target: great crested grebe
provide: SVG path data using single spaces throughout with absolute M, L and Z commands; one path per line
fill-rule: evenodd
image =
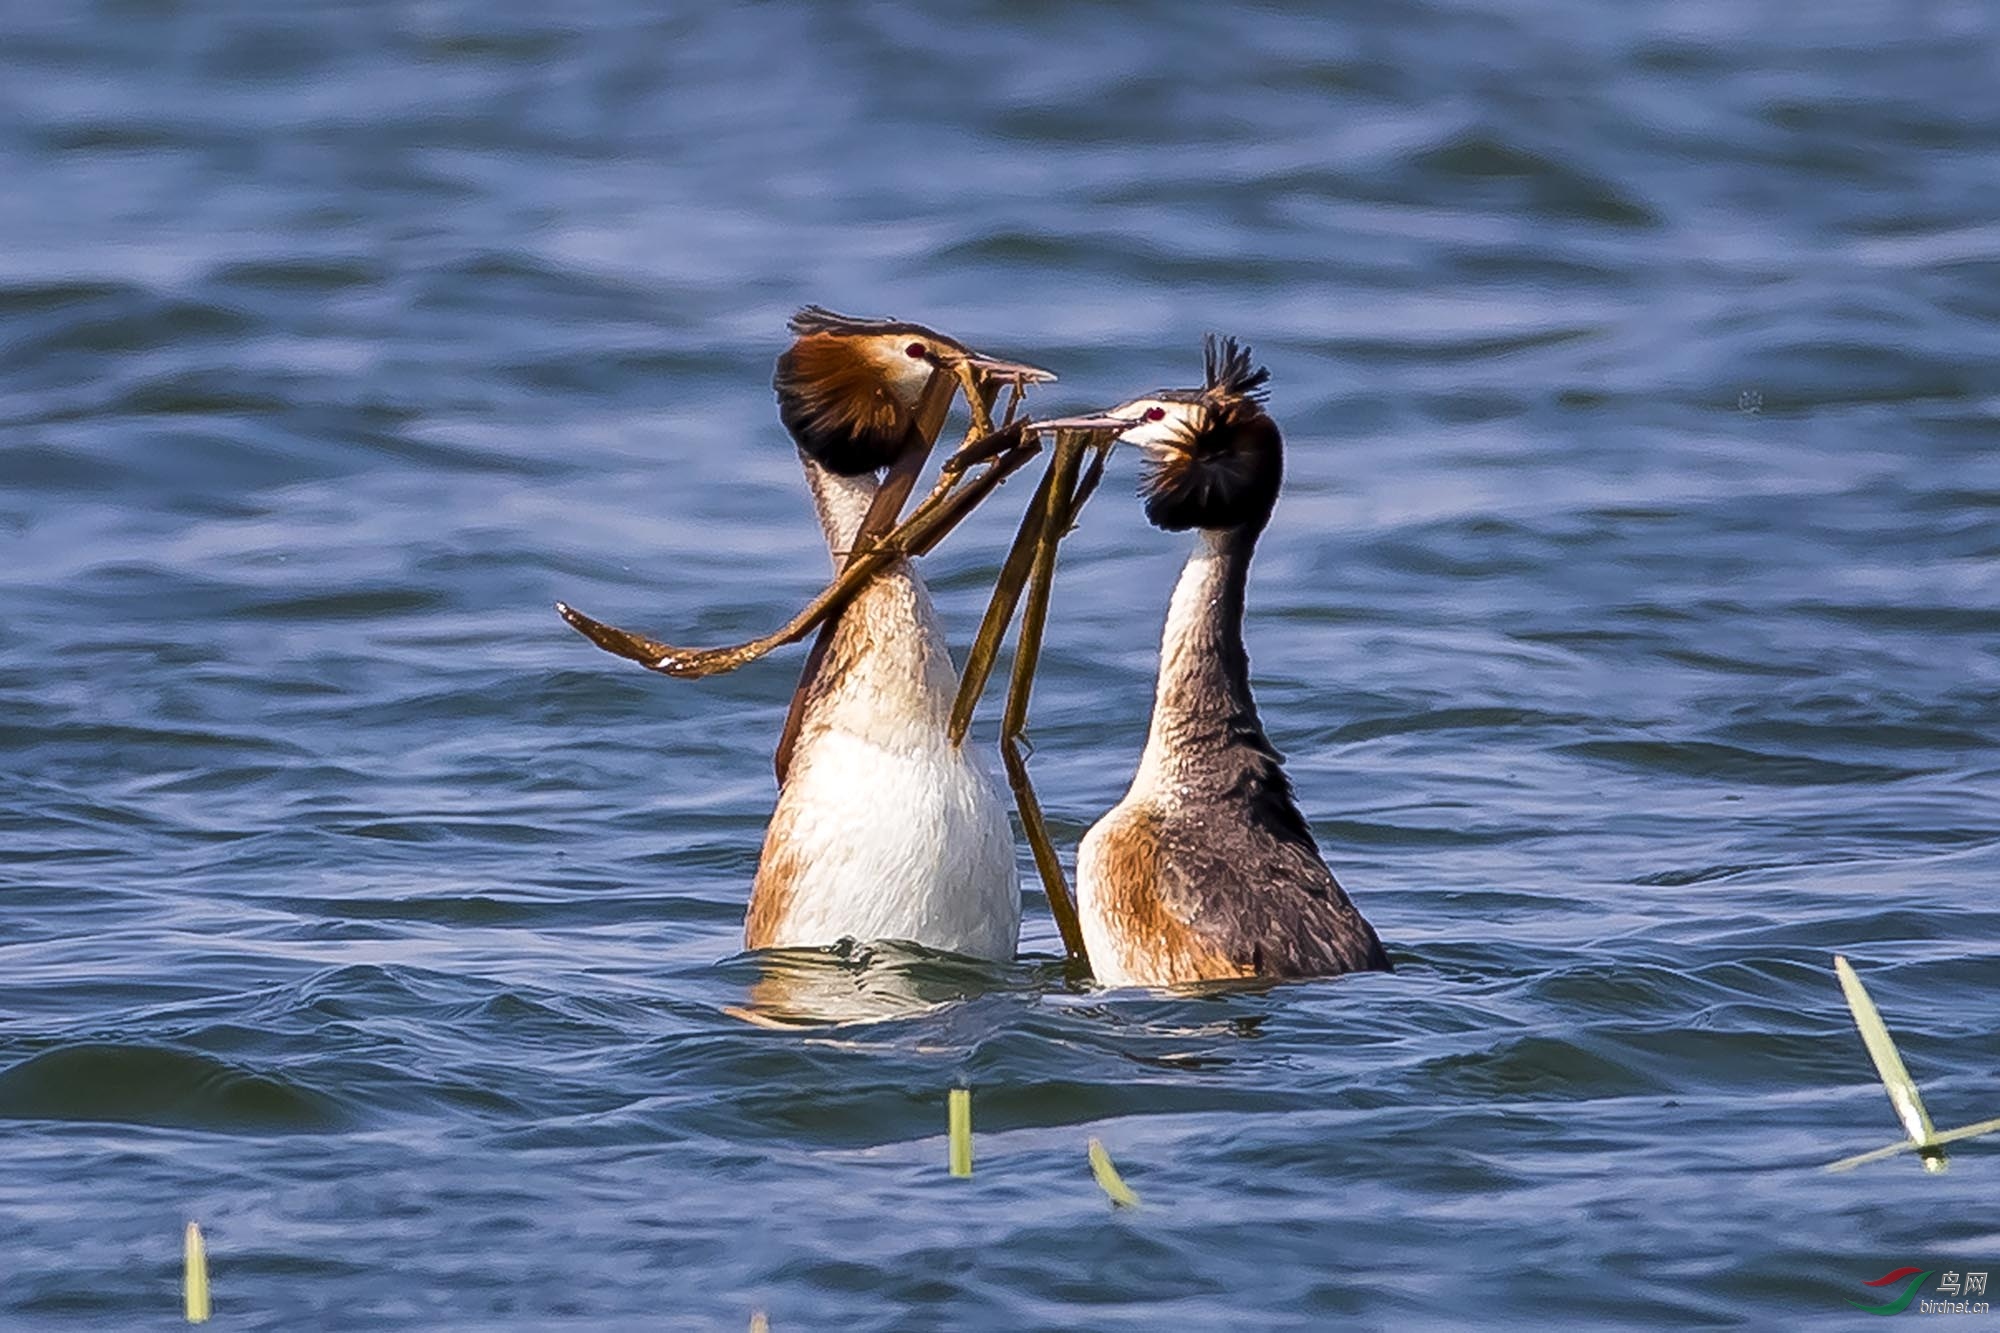
M 1142 448 L 1151 465 L 1141 488 L 1149 521 L 1167 531 L 1199 530 L 1199 539 L 1172 596 L 1162 641 L 1154 712 L 1138 771 L 1125 797 L 1089 830 L 1079 847 L 1077 908 L 1092 970 L 1101 984 L 1162 986 L 1232 978 L 1313 976 L 1392 968 L 1382 944 L 1323 862 L 1253 700 L 1242 633 L 1247 573 L 1257 539 L 1270 518 L 1281 484 L 1283 439 L 1261 402 L 1268 371 L 1252 367 L 1247 348 L 1210 336 L 1205 343 L 1206 377 L 1201 390 L 1165 390 L 1122 405 L 1107 414 L 1129 423 L 1118 438 Z
M 857 555 L 879 570 L 828 617 L 796 693 L 776 757 L 780 792 L 764 841 L 744 926 L 746 947 L 823 946 L 842 940 L 897 940 L 980 958 L 1009 960 L 1015 953 L 1022 907 L 1005 804 L 989 775 L 945 727 L 959 680 L 926 589 L 908 561 L 874 548 L 895 523 L 959 385 L 982 396 L 974 417 L 981 421 L 997 386 L 1052 380 L 1049 372 L 984 356 L 935 331 L 913 323 L 852 318 L 809 306 L 790 321 L 794 340 L 778 360 L 773 382 L 783 422 L 798 450 L 837 575 Z M 600 646 L 672 675 L 708 674 L 679 666 L 679 650 L 611 627 L 558 604 L 565 620 Z

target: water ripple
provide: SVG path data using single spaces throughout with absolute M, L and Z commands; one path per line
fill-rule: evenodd
M 775 1328 L 1795 1323 L 1835 1312 L 1897 1254 L 1965 1267 L 1988 1251 L 1989 1149 L 1964 1148 L 1947 1174 L 1816 1172 L 1895 1129 L 1826 967 L 1837 950 L 1862 968 L 1941 1124 L 1992 1115 L 2000 716 L 2000 322 L 1990 15 L 1970 4 L 1770 16 L 1730 5 L 1433 4 L 1349 11 L 1289 2 L 1154 16 L 1033 1 L 930 16 L 901 5 L 640 14 L 634 8 L 13 6 L 1 44 L 0 201 L 0 1110 L 8 1125 L 9 1321 L 126 1327 L 171 1317 L 181 1220 L 209 1227 L 219 1312 L 242 1328 L 742 1327 L 762 1307 Z M 1106 994 L 1070 984 L 1040 889 L 1030 888 L 1023 959 L 999 968 L 885 946 L 742 955 L 741 910 L 773 794 L 769 753 L 797 657 L 694 685 L 621 668 L 554 620 L 556 597 L 668 634 L 720 642 L 775 627 L 827 569 L 768 379 L 784 315 L 810 301 L 917 319 L 1061 370 L 1034 409 L 1092 406 L 1195 377 L 1204 330 L 1240 333 L 1271 366 L 1288 479 L 1250 580 L 1250 650 L 1262 712 L 1332 865 L 1382 930 L 1399 971 L 1325 984 Z M 1124 451 L 1064 552 L 1030 725 L 1036 781 L 1063 852 L 1124 792 L 1144 740 L 1158 630 L 1187 540 L 1145 525 Z M 961 651 L 1029 491 L 1016 483 L 927 561 L 935 602 Z M 944 1091 L 974 1088 L 977 1173 L 944 1175 Z M 1100 1137 L 1145 1204 L 1113 1215 L 1082 1158 Z

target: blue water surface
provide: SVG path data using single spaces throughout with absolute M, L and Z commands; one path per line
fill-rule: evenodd
M 1936 1175 L 1905 1159 L 1834 1176 L 1819 1167 L 1897 1134 L 1829 968 L 1845 952 L 1870 984 L 1940 1125 L 2000 1113 L 2000 19 L 1986 3 L 1424 0 L 1413 4 L 668 6 L 113 1 L 0 7 L 0 1324 L 26 1329 L 178 1327 L 181 1223 L 207 1228 L 218 1328 L 712 1329 L 1073 1329 L 1840 1324 L 1891 1268 L 2000 1270 L 2000 1156 L 1975 1142 Z M 1251 578 L 1250 646 L 1261 705 L 1332 865 L 1387 940 L 1396 974 L 1187 997 L 1070 987 L 1037 889 L 1019 964 L 990 968 L 887 951 L 761 959 L 737 952 L 796 652 L 702 684 L 656 678 L 598 653 L 552 616 L 555 598 L 682 641 L 723 642 L 771 629 L 823 579 L 827 560 L 767 385 L 788 312 L 806 302 L 916 319 L 1063 373 L 1038 404 L 1087 407 L 1196 377 L 1204 330 L 1241 335 L 1271 367 L 1289 482 Z M 1123 791 L 1143 739 L 1160 617 L 1187 540 L 1145 526 L 1123 454 L 1065 556 L 1034 710 L 1034 771 L 1064 852 Z M 1012 485 L 924 566 L 962 652 L 1028 489 Z M 945 1174 L 945 1092 L 974 1087 L 976 1176 Z M 1144 1204 L 1114 1214 L 1084 1162 L 1101 1138 Z M 772 1029 L 739 1013 L 848 1019 Z

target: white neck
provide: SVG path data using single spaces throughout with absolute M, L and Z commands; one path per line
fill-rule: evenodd
M 1227 592 L 1233 561 L 1227 549 L 1231 533 L 1202 529 L 1197 547 L 1191 553 L 1173 591 L 1162 637 L 1155 701 L 1148 737 L 1134 785 L 1159 790 L 1172 785 L 1173 759 L 1180 749 L 1187 723 L 1188 681 L 1212 666 L 1217 653 L 1217 629 L 1225 614 L 1219 606 Z
M 828 727 L 908 743 L 912 737 L 929 744 L 940 738 L 956 687 L 956 675 L 924 586 L 907 560 L 892 560 L 852 598 L 837 620 L 827 659 L 834 669 L 822 669 L 821 687 L 809 704 L 794 762 L 811 747 L 817 732 Z M 836 574 L 841 570 L 879 488 L 874 476 L 845 477 L 801 456 Z
M 850 477 L 836 473 L 801 454 L 801 459 L 836 573 L 841 569 L 878 490 L 878 483 L 872 474 Z

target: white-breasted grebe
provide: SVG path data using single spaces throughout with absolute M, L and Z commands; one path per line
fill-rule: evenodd
M 745 945 L 753 949 L 891 939 L 980 958 L 1011 960 L 1017 944 L 1021 909 L 1012 835 L 1002 798 L 984 767 L 945 730 L 958 679 L 927 589 L 906 558 L 876 556 L 877 570 L 823 624 L 778 748 L 779 795 L 767 830 L 746 916 Z M 1050 381 L 1047 371 L 984 356 L 931 329 L 902 321 L 855 319 L 810 306 L 790 322 L 795 339 L 778 361 L 774 381 L 782 420 L 796 444 L 837 574 L 892 529 L 957 386 Z M 566 621 L 604 648 L 670 674 L 698 675 L 740 664 L 759 653 L 726 654 L 728 665 L 688 666 L 680 650 L 608 626 L 559 605 Z

